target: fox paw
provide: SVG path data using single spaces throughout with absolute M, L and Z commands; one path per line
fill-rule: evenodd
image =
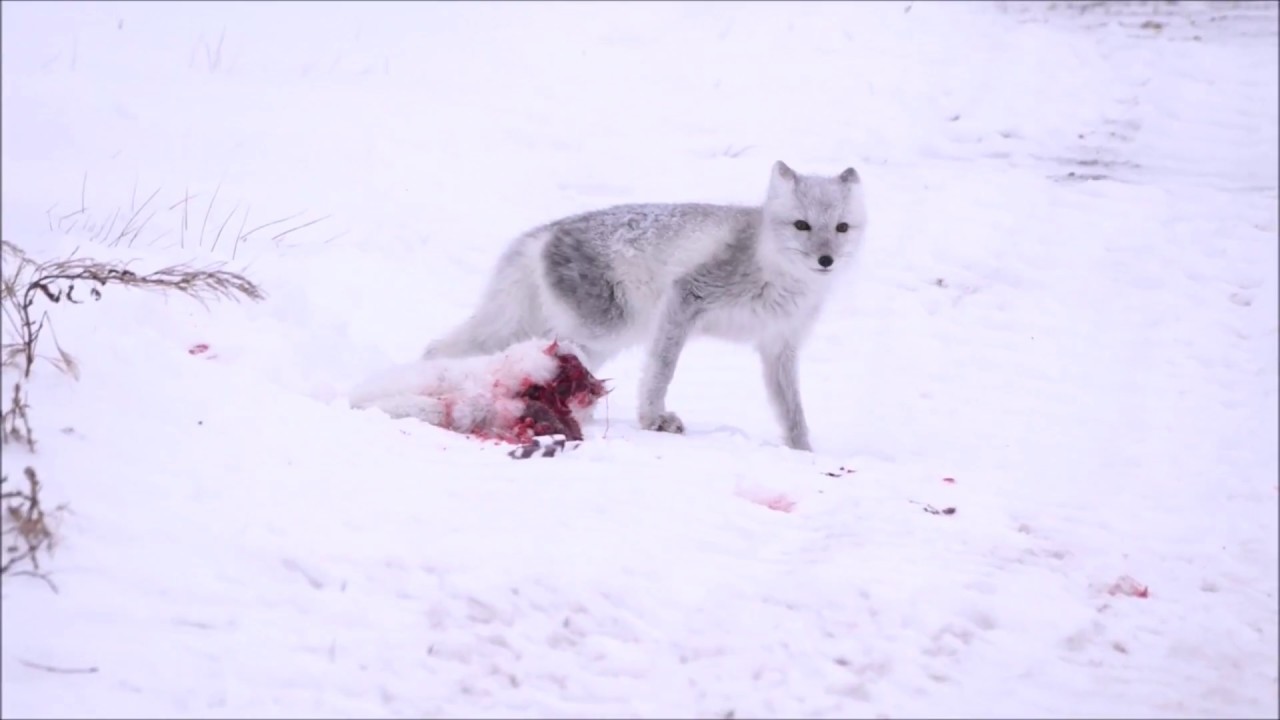
M 664 432 L 678 434 L 684 433 L 685 428 L 683 423 L 679 417 L 673 412 L 662 412 L 654 415 L 646 416 L 640 418 L 640 424 L 644 429 L 659 432 Z

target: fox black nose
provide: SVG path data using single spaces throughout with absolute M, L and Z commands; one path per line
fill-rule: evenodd
M 832 266 L 834 262 L 834 258 L 829 255 L 820 255 L 817 260 L 819 265 L 823 268 L 828 268 Z

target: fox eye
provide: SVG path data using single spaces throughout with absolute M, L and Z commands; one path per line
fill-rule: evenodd
M 794 223 L 794 227 L 798 230 L 803 231 L 807 231 L 811 230 L 811 226 L 807 221 L 803 220 L 796 220 Z
M 842 222 L 837 224 L 835 230 L 840 233 L 844 233 L 849 230 L 849 226 L 847 222 Z

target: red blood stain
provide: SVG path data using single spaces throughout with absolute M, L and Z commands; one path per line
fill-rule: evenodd
M 452 398 L 444 398 L 443 405 L 444 417 L 443 419 L 446 427 L 454 427 L 456 399 Z
M 786 513 L 790 513 L 796 506 L 796 502 L 783 495 L 777 495 L 763 500 L 762 504 L 769 509 Z
M 954 478 L 950 477 L 944 477 L 943 479 L 942 477 L 942 482 L 950 484 L 955 484 L 956 480 Z
M 1108 594 L 1115 596 L 1120 596 L 1120 595 L 1145 599 L 1149 597 L 1149 587 L 1126 575 L 1118 578 L 1107 590 Z
M 471 433 L 473 437 L 498 443 L 526 444 L 535 437 L 549 435 L 564 435 L 567 440 L 579 441 L 584 439 L 582 428 L 573 414 L 573 409 L 588 408 L 608 392 L 603 382 L 593 376 L 575 355 L 558 353 L 558 344 L 553 342 L 544 352 L 557 358 L 558 364 L 557 374 L 548 382 L 539 384 L 528 378 L 523 379 L 514 397 L 524 400 L 523 412 L 516 418 L 501 418 L 495 429 Z M 506 392 L 495 381 L 494 394 Z
M 198 343 L 193 345 L 188 349 L 188 353 L 193 356 L 202 354 L 206 352 L 210 349 L 210 345 L 203 343 Z
M 796 505 L 795 501 L 782 494 L 763 494 L 741 493 L 742 496 L 753 503 L 775 511 L 786 513 L 791 513 L 794 509 Z

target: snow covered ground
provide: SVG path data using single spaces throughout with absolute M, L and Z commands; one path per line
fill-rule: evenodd
M 13 3 L 3 4 L 3 237 L 35 255 L 136 259 L 138 267 L 227 261 L 266 288 L 264 303 L 213 305 L 108 287 L 101 302 L 51 308 L 59 343 L 79 360 L 79 381 L 41 364 L 30 387 L 37 454 L 5 446 L 4 472 L 32 465 L 45 483 L 45 505 L 68 502 L 47 584 L 23 575 L 4 580 L 0 707 L 6 717 L 1084 717 L 1277 717 L 1278 553 L 1277 4 L 679 3 Z M 752 352 L 704 340 L 688 348 L 669 397 L 690 428 L 686 437 L 642 432 L 634 422 L 638 351 L 604 368 L 615 389 L 576 452 L 516 462 L 504 447 L 346 406 L 344 393 L 373 371 L 410 358 L 470 309 L 498 252 L 522 229 L 570 212 L 630 201 L 758 202 L 776 158 L 808 173 L 858 167 L 867 188 L 871 227 L 855 278 L 832 300 L 801 360 L 815 454 L 782 448 Z

